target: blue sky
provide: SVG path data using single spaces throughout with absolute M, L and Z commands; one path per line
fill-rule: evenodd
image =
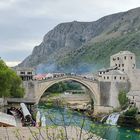
M 32 50 L 35 46 L 40 44 L 43 39 L 43 36 L 56 25 L 62 22 L 75 21 L 73 20 L 82 21 L 93 21 L 98 19 L 103 16 L 110 14 L 128 10 L 133 8 L 140 7 L 140 0 L 0 0 L 0 57 L 6 61 L 21 61 L 25 58 L 30 54 L 31 54 Z

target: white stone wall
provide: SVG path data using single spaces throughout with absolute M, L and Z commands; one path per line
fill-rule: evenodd
M 109 106 L 108 107 L 106 106 L 95 106 L 94 109 L 94 113 L 95 115 L 99 113 L 109 113 L 113 111 L 113 107 Z
M 135 69 L 137 70 L 134 70 L 130 73 L 128 74 L 129 80 L 131 84 L 131 90 L 140 90 L 140 69 Z
M 112 75 L 102 74 L 99 78 L 100 81 L 109 82 L 126 82 L 128 79 L 127 75 Z
M 115 67 L 115 66 L 119 68 L 121 70 L 127 73 L 131 72 L 133 69 L 136 69 L 136 65 L 135 54 L 133 53 L 128 52 L 130 53 L 121 52 L 123 53 L 120 52 L 120 53 L 114 55 L 110 57 L 110 65 L 111 67 Z
M 138 96 L 139 95 L 135 96 L 131 95 L 132 96 L 128 95 L 128 99 L 129 98 L 131 102 L 134 102 L 140 113 L 140 95 Z
M 35 72 L 33 71 L 23 71 L 25 70 L 21 71 L 17 71 L 17 75 L 35 75 Z M 24 74 L 21 73 L 23 72 Z
M 113 82 L 111 83 L 110 94 L 110 106 L 114 107 L 115 108 L 119 107 L 119 103 L 118 99 L 119 89 L 118 90 L 115 84 L 117 84 Z

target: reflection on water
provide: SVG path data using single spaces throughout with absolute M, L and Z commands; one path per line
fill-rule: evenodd
M 88 118 L 77 112 L 73 112 L 67 109 L 59 108 L 55 108 L 53 107 L 48 109 L 45 107 L 43 107 L 39 106 L 39 110 L 41 113 L 41 115 L 46 117 L 46 125 L 72 125 L 81 126 L 84 121 L 84 129 L 89 130 L 94 133 L 101 136 L 101 137 L 106 139 L 109 140 L 140 140 L 140 134 L 136 133 L 133 129 L 124 128 L 115 126 L 104 125 L 102 124 L 98 124 L 94 122 L 93 122 Z

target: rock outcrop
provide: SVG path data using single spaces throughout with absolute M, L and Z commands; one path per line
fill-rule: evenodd
M 25 59 L 19 66 L 22 67 L 33 67 L 44 68 L 44 70 L 53 71 L 73 71 L 75 72 L 84 70 L 85 71 L 92 71 L 91 67 L 95 69 L 98 67 L 106 65 L 109 61 L 109 56 L 117 51 L 122 51 L 120 50 L 126 49 L 138 53 L 137 49 L 140 48 L 140 42 L 137 38 L 140 34 L 140 8 L 129 10 L 129 11 L 106 16 L 96 21 L 90 22 L 79 22 L 75 21 L 67 23 L 62 23 L 58 25 L 52 30 L 45 35 L 42 43 L 34 48 L 32 54 Z M 133 44 L 133 48 L 128 46 Z M 98 60 L 98 65 L 97 63 Z

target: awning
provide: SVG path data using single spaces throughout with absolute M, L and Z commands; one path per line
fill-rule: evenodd
M 5 113 L 0 112 L 0 124 L 4 126 L 18 126 L 16 125 L 16 121 L 14 117 L 15 116 L 9 115 Z
M 27 115 L 31 116 L 30 112 L 29 111 L 24 103 L 20 103 L 20 107 L 21 106 L 24 117 L 29 116 Z

